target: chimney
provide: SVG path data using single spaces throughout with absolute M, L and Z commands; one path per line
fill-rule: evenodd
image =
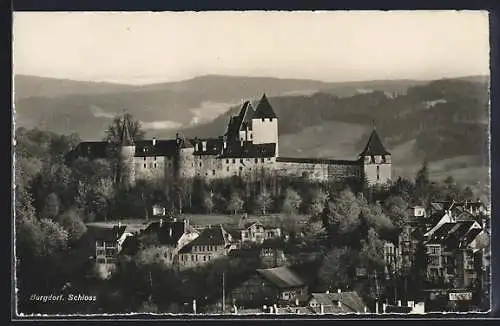
M 119 220 L 118 224 L 118 228 L 122 227 L 121 226 L 121 222 Z
M 377 300 L 375 303 L 375 313 L 378 314 L 379 312 L 379 303 Z
M 401 307 L 401 303 L 402 305 L 401 300 L 396 301 L 398 302 L 398 307 Z
M 295 305 L 298 306 L 299 306 L 299 300 L 297 297 L 295 300 Z
M 206 151 L 207 149 L 207 141 L 202 141 L 202 151 Z
M 234 314 L 238 314 L 237 307 L 238 306 L 234 305 L 233 304 Z
M 364 313 L 368 313 L 368 310 L 366 306 L 364 306 Z
M 195 315 L 196 313 L 196 301 L 197 300 L 193 299 L 193 311 Z
M 169 236 L 172 237 L 173 233 L 172 227 L 170 227 L 169 232 Z
M 276 304 L 274 304 L 274 311 L 277 315 L 278 313 L 278 308 Z
M 152 145 L 155 146 L 156 144 L 156 139 L 154 136 L 152 139 Z
M 160 225 L 159 223 L 160 227 L 162 227 L 163 221 L 162 217 L 161 219 L 160 217 Z
M 339 308 L 341 308 L 341 304 L 342 306 L 340 298 L 340 296 L 337 302 Z

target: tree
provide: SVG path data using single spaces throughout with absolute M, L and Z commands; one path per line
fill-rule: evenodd
M 321 221 L 309 221 L 306 226 L 303 233 L 303 237 L 304 245 L 311 247 L 318 247 L 326 238 L 327 233 Z
M 212 214 L 212 211 L 215 205 L 212 195 L 212 193 L 210 193 L 206 192 L 204 196 L 203 205 L 204 208 L 208 214 Z
M 229 211 L 234 212 L 234 216 L 235 215 L 242 210 L 244 203 L 244 202 L 238 192 L 233 192 L 228 203 L 227 207 Z
M 360 222 L 360 215 L 361 209 L 354 194 L 348 189 L 344 189 L 340 194 L 335 200 L 329 202 L 329 209 L 330 213 L 327 217 L 328 221 L 328 225 L 336 227 L 337 232 L 341 234 L 345 234 L 353 231 L 359 226 Z
M 367 238 L 361 241 L 360 262 L 364 267 L 368 268 L 369 272 L 382 272 L 385 264 L 384 259 L 384 241 L 380 239 L 380 238 L 377 232 L 374 228 L 370 228 L 368 232 Z
M 112 143 L 113 144 L 119 144 L 121 141 L 121 136 L 123 132 L 123 120 L 127 124 L 128 130 L 131 137 L 134 141 L 142 140 L 146 134 L 142 129 L 141 123 L 139 120 L 135 120 L 133 116 L 126 112 L 123 116 L 119 115 L 115 116 L 112 122 L 108 127 L 106 131 L 106 136 L 104 140 Z
M 68 233 L 70 243 L 74 243 L 78 240 L 84 235 L 87 230 L 86 226 L 83 222 L 77 209 L 73 207 L 68 210 L 59 216 L 58 222 L 61 224 Z
M 320 189 L 315 189 L 312 194 L 310 203 L 307 210 L 312 219 L 314 219 L 322 213 L 324 209 L 328 196 L 325 192 Z
M 318 272 L 318 276 L 319 282 L 324 290 L 331 290 L 335 288 L 344 288 L 352 284 L 357 258 L 357 252 L 347 247 L 341 247 L 339 248 L 335 248 L 329 251 L 325 257 Z
M 42 218 L 51 219 L 56 219 L 59 214 L 60 206 L 60 202 L 58 197 L 56 193 L 51 193 L 45 198 L 44 205 L 42 211 Z
M 428 197 L 430 182 L 428 163 L 425 159 L 422 166 L 416 175 L 415 182 L 415 193 L 417 201 L 421 204 L 426 204 Z
M 264 189 L 262 192 L 260 192 L 255 201 L 256 206 L 259 211 L 264 215 L 266 215 L 268 209 L 271 205 L 272 203 L 272 199 L 271 195 L 268 191 Z
M 408 204 L 402 197 L 398 196 L 389 196 L 384 202 L 384 207 L 387 214 L 392 221 L 392 222 L 396 227 L 401 228 L 408 223 L 409 219 L 408 208 Z
M 294 190 L 290 188 L 286 190 L 286 192 L 283 204 L 283 212 L 289 215 L 295 215 L 297 212 L 302 201 L 302 199 L 300 195 Z

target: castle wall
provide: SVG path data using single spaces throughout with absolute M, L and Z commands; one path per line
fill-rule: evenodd
M 303 177 L 316 181 L 328 181 L 339 180 L 348 177 L 361 177 L 362 173 L 362 166 L 351 164 L 340 164 L 318 163 L 283 162 L 278 162 L 276 167 L 278 175 L 286 176 Z
M 178 169 L 179 177 L 184 178 L 191 178 L 195 177 L 196 173 L 195 164 L 194 148 L 183 148 L 179 150 L 178 165 Z
M 155 180 L 164 178 L 166 172 L 173 171 L 173 166 L 171 157 L 157 156 L 151 157 L 134 157 L 135 167 L 136 179 Z

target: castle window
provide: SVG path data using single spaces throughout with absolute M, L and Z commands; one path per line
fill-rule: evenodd
M 143 164 L 144 168 L 146 168 L 146 164 Z
M 226 163 L 229 164 L 229 159 L 226 159 Z
M 155 164 L 154 162 L 154 168 L 158 167 L 157 166 L 156 162 Z
M 157 159 L 155 155 L 154 158 L 155 162 Z
M 380 167 L 377 165 L 377 169 L 376 167 L 377 173 L 377 181 L 381 180 L 380 179 L 380 174 L 379 176 L 380 171 Z
M 228 166 L 226 170 L 227 170 L 228 173 L 229 171 L 229 167 Z
M 232 163 L 235 164 L 236 160 L 235 162 L 235 159 L 232 159 Z
M 240 173 L 243 169 L 243 167 L 239 167 Z
M 262 120 L 263 123 L 265 120 L 265 118 L 260 119 Z
M 203 261 L 206 261 L 206 256 L 203 256 Z
M 256 157 L 255 159 L 255 163 L 258 163 L 258 159 Z
M 212 170 L 212 175 L 215 175 L 215 170 Z
M 202 167 L 202 162 L 201 163 L 200 161 L 199 166 Z
M 243 159 L 240 159 L 240 163 L 243 163 Z
M 144 161 L 146 161 L 146 157 L 144 157 Z
M 274 121 L 273 120 L 272 116 L 270 119 L 270 122 Z
M 261 158 L 261 162 L 264 163 L 264 158 Z

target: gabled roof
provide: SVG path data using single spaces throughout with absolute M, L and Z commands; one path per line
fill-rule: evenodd
M 251 123 L 251 119 L 254 117 L 255 111 L 253 107 L 249 101 L 246 101 L 243 106 L 240 112 L 240 125 L 239 130 L 244 130 L 248 127 L 251 131 L 252 126 Z
M 109 241 L 115 242 L 116 241 L 121 238 L 121 237 L 125 232 L 127 227 L 125 226 L 115 226 L 111 227 L 100 227 L 92 228 L 92 232 L 93 236 L 96 240 Z
M 176 246 L 179 240 L 186 231 L 184 221 L 164 221 L 160 222 L 154 222 L 149 225 L 143 232 L 144 235 L 151 234 L 156 234 L 157 237 L 160 244 L 165 245 Z
M 390 155 L 390 154 L 385 148 L 381 140 L 381 139 L 375 129 L 374 128 L 364 149 L 360 154 L 360 156 L 385 155 Z
M 350 292 L 332 293 L 312 293 L 311 295 L 316 301 L 319 305 L 323 305 L 325 307 L 335 307 L 335 311 L 327 312 L 325 308 L 325 313 L 349 313 L 364 312 L 366 306 L 363 301 L 355 291 L 348 291 Z M 340 308 L 338 302 L 340 301 Z
M 255 224 L 257 224 L 263 226 L 263 224 L 257 221 L 251 221 L 253 222 L 248 222 L 243 225 L 243 229 L 247 229 L 254 225 Z
M 175 139 L 170 139 L 166 140 L 155 140 L 155 145 L 153 145 L 153 140 L 144 140 L 136 141 L 135 144 L 136 148 L 135 153 L 135 157 L 155 156 L 174 156 L 177 151 L 177 143 Z
M 250 141 L 244 141 L 243 143 L 238 141 L 234 141 L 232 142 L 228 142 L 227 147 L 222 153 L 221 156 L 223 158 L 259 158 L 274 157 L 276 152 L 276 143 L 254 144 Z
M 219 155 L 221 152 L 223 148 L 223 139 L 221 138 L 208 138 L 200 139 L 196 138 L 194 139 L 190 139 L 190 141 L 194 146 L 195 148 L 194 155 Z M 203 143 L 205 143 L 206 148 L 203 151 Z
M 186 138 L 183 137 L 179 139 L 179 145 L 178 143 L 179 148 L 192 148 L 194 147 L 190 140 Z
M 264 278 L 275 286 L 279 288 L 288 288 L 301 287 L 305 285 L 303 281 L 293 272 L 286 266 L 281 266 L 283 267 L 279 267 L 267 269 L 257 269 L 256 271 Z
M 261 99 L 258 104 L 254 114 L 253 119 L 270 118 L 277 118 L 277 117 L 267 98 L 265 94 L 264 93 Z
M 124 146 L 133 146 L 134 144 L 133 138 L 131 137 L 130 132 L 128 126 L 127 120 L 125 119 L 123 119 L 122 129 L 121 138 L 121 145 Z
M 181 251 L 185 252 L 195 245 L 218 245 L 216 246 L 225 245 L 228 244 L 227 233 L 221 225 L 214 227 L 208 227 L 202 230 L 199 236 L 195 239 L 187 244 Z

